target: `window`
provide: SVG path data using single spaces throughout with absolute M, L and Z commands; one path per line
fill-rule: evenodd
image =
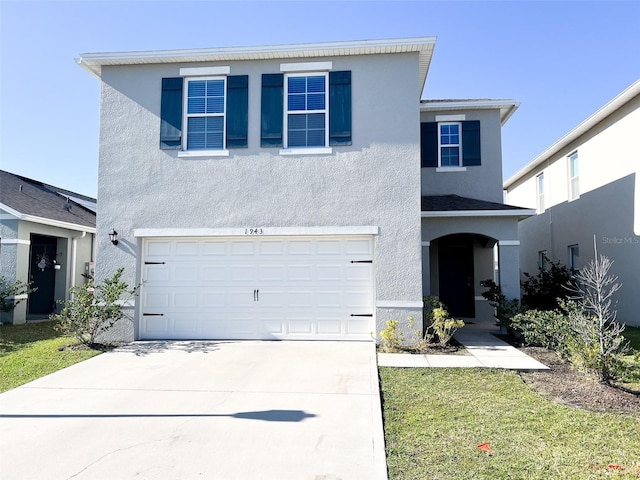
M 280 154 L 293 154 L 301 152 L 316 153 L 331 153 L 330 146 L 352 145 L 351 106 L 351 71 L 331 71 L 318 73 L 262 74 L 261 108 L 261 147 L 285 147 Z M 296 70 L 290 65 L 284 65 L 292 71 Z
M 223 78 L 187 79 L 187 89 L 185 103 L 187 131 L 186 140 L 186 150 L 221 150 L 225 148 L 225 102 L 226 80 L 223 76 Z
M 568 265 L 569 269 L 573 272 L 578 272 L 578 266 L 579 250 L 579 246 L 580 245 L 577 244 L 568 246 Z
M 439 123 L 439 133 L 438 137 L 439 141 L 439 166 L 444 167 L 455 167 L 460 166 L 461 152 L 461 143 L 460 139 L 461 135 L 461 123 Z
M 546 250 L 542 250 L 538 252 L 538 265 L 539 269 L 544 270 L 546 269 L 547 265 L 547 252 Z
M 579 187 L 579 170 L 578 153 L 576 152 L 569 156 L 569 201 L 579 198 L 580 194 Z
M 292 74 L 286 76 L 287 93 L 286 104 L 286 129 L 285 148 L 308 147 L 325 147 L 328 143 L 327 86 L 327 74 L 316 74 L 310 75 Z
M 540 173 L 536 178 L 537 192 L 537 210 L 539 214 L 545 211 L 545 188 L 544 173 Z
M 162 78 L 161 109 L 160 148 L 166 150 L 180 150 L 178 156 L 228 155 L 227 148 L 246 148 L 248 144 L 248 75 L 220 75 L 228 72 L 228 67 L 209 67 L 180 69 L 184 77 Z
M 427 122 L 421 123 L 421 161 L 422 167 L 433 167 L 454 170 L 458 167 L 477 166 L 481 165 L 480 121 L 473 120 L 469 121 L 443 122 Z

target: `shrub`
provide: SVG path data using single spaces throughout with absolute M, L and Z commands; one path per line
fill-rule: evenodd
M 517 314 L 512 318 L 511 327 L 513 333 L 520 338 L 528 345 L 538 345 L 563 353 L 566 349 L 566 343 L 571 334 L 571 330 L 567 318 L 564 313 L 557 310 L 530 310 Z
M 399 323 L 398 320 L 387 320 L 385 328 L 381 330 L 380 335 L 382 342 L 382 350 L 388 353 L 392 353 L 401 350 L 404 340 L 402 333 L 398 331 L 398 327 Z
M 500 287 L 493 280 L 490 279 L 479 282 L 481 286 L 490 289 L 480 294 L 494 307 L 494 315 L 500 326 L 506 328 L 509 332 L 514 333 L 511 324 L 514 316 L 525 311 L 525 308 L 518 299 L 514 299 L 508 300 L 502 292 Z
M 31 287 L 31 282 L 28 283 L 17 280 L 10 282 L 3 276 L 0 276 L 0 312 L 10 312 L 24 299 L 16 299 L 15 297 L 27 295 L 37 290 L 37 287 Z
M 139 285 L 131 289 L 127 283 L 122 281 L 121 278 L 124 268 L 119 268 L 112 277 L 107 279 L 101 285 L 95 285 L 92 278 L 85 285 L 73 287 L 69 290 L 71 298 L 64 302 L 64 307 L 60 314 L 51 315 L 51 319 L 59 322 L 58 329 L 64 333 L 75 337 L 80 343 L 90 346 L 97 345 L 100 337 L 115 325 L 115 323 L 126 317 L 122 303 L 138 294 Z
M 447 345 L 457 330 L 465 325 L 462 320 L 454 319 L 450 318 L 449 314 L 444 304 L 434 297 L 428 296 L 424 298 L 424 341 L 428 344 L 436 343 L 441 346 Z
M 540 310 L 552 310 L 560 308 L 558 299 L 568 299 L 575 288 L 575 284 L 572 271 L 567 267 L 559 262 L 553 262 L 549 261 L 549 268 L 540 268 L 537 275 L 532 275 L 528 273 L 524 273 L 526 280 L 521 282 L 521 287 L 523 291 L 523 303 L 530 308 Z

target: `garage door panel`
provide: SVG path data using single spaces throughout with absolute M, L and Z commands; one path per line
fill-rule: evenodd
M 142 311 L 156 315 L 140 318 L 140 337 L 145 338 L 218 339 L 370 339 L 372 317 L 351 317 L 351 314 L 371 315 L 373 311 L 373 271 L 371 263 L 351 263 L 372 261 L 373 243 L 371 237 L 252 238 L 145 239 L 143 263 L 150 261 L 165 262 L 159 265 L 143 265 Z

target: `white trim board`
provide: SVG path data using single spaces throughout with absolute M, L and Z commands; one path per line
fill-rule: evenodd
M 518 210 L 463 210 L 441 211 L 425 211 L 421 212 L 421 218 L 438 217 L 506 217 L 513 216 L 517 217 L 526 216 L 532 216 L 536 214 L 535 210 L 531 209 L 522 209 Z
M 276 236 L 314 236 L 337 235 L 379 235 L 379 227 L 375 226 L 343 226 L 321 227 L 262 227 L 254 225 L 243 228 L 143 228 L 134 230 L 134 237 L 138 238 L 155 237 L 217 237 L 224 236 L 253 237 Z M 256 231 L 260 233 L 252 233 Z
M 5 245 L 10 245 L 14 244 L 23 245 L 30 245 L 31 241 L 30 240 L 18 239 L 0 239 L 0 244 Z
M 407 309 L 416 309 L 414 308 L 423 309 L 423 301 L 400 301 L 384 300 L 380 300 L 376 302 L 376 308 L 384 308 Z

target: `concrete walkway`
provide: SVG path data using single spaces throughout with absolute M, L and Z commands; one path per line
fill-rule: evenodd
M 485 321 L 466 325 L 455 334 L 454 338 L 465 347 L 469 355 L 423 355 L 378 353 L 378 365 L 384 367 L 414 367 L 447 368 L 497 368 L 519 370 L 548 370 L 548 367 L 534 359 L 512 346 L 496 337 L 493 333 L 499 333 L 499 328 L 491 322 Z

